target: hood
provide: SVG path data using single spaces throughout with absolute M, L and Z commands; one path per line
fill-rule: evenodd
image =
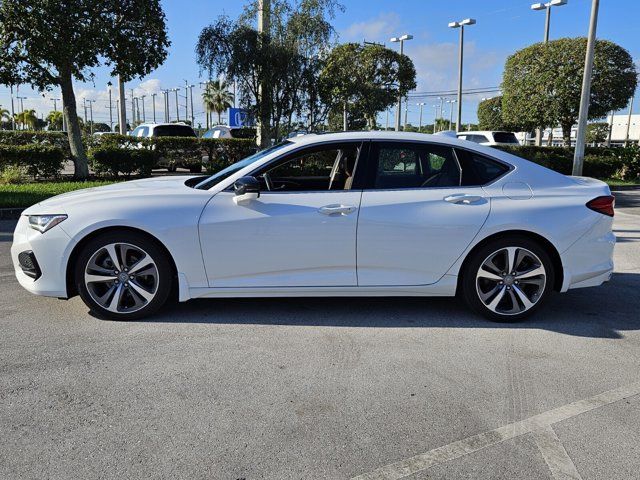
M 24 213 L 28 214 L 33 213 L 66 213 L 68 208 L 79 206 L 86 206 L 90 203 L 97 202 L 103 204 L 113 201 L 120 201 L 142 197 L 153 197 L 164 198 L 175 195 L 183 195 L 188 192 L 194 192 L 192 188 L 186 186 L 185 182 L 191 176 L 169 176 L 121 182 L 108 185 L 77 190 L 52 197 L 45 200 L 28 208 Z

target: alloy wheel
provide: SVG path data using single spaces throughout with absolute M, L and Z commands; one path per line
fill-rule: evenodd
M 110 243 L 100 248 L 92 255 L 85 268 L 84 279 L 85 285 L 93 300 L 106 310 L 115 313 L 130 313 L 135 312 L 143 308 L 151 302 L 157 293 L 159 279 L 158 268 L 152 257 L 140 247 L 127 243 Z
M 545 289 L 547 276 L 545 268 L 539 257 L 529 250 L 519 247 L 505 247 L 494 252 L 483 261 L 476 275 L 476 290 L 481 301 L 490 311 L 502 315 L 518 315 L 532 308 L 542 296 Z

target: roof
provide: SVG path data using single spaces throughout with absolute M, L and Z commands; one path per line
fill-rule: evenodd
M 452 137 L 448 136 L 409 132 L 381 131 L 349 131 L 342 132 L 315 134 L 309 134 L 301 136 L 289 138 L 288 141 L 301 145 L 330 142 L 333 141 L 358 140 L 375 140 L 406 141 L 419 141 L 450 145 L 465 146 L 469 146 L 470 142 Z

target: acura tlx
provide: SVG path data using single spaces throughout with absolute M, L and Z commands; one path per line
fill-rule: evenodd
M 590 178 L 566 176 L 504 152 L 454 138 L 418 134 L 381 132 L 354 132 L 296 137 L 259 152 L 208 177 L 198 176 L 155 177 L 77 191 L 48 199 L 25 210 L 16 227 L 11 251 L 17 279 L 24 288 L 35 294 L 63 298 L 79 295 L 96 316 L 113 319 L 137 319 L 158 311 L 172 295 L 180 301 L 208 297 L 377 296 L 457 296 L 477 312 L 497 321 L 514 321 L 535 312 L 553 292 L 600 285 L 612 275 L 614 197 L 605 183 Z

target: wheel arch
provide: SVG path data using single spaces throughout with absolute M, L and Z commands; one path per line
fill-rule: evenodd
M 172 292 L 177 288 L 177 268 L 173 256 L 163 243 L 158 238 L 146 231 L 138 228 L 126 226 L 107 226 L 90 232 L 77 242 L 70 254 L 67 262 L 65 275 L 66 281 L 67 298 L 70 298 L 78 294 L 74 279 L 74 274 L 77 260 L 79 253 L 89 241 L 100 235 L 110 232 L 119 231 L 124 231 L 133 232 L 144 235 L 159 246 L 166 254 L 172 269 L 174 278 L 174 282 L 172 286 Z
M 554 283 L 553 287 L 555 291 L 560 291 L 562 287 L 564 271 L 560 255 L 556 247 L 547 239 L 541 235 L 531 231 L 514 229 L 510 230 L 501 231 L 490 235 L 478 242 L 467 254 L 459 270 L 460 274 L 458 276 L 457 293 L 461 288 L 462 275 L 468 263 L 477 251 L 492 241 L 506 235 L 517 235 L 525 237 L 538 243 L 542 246 L 549 255 L 551 259 L 554 272 Z

